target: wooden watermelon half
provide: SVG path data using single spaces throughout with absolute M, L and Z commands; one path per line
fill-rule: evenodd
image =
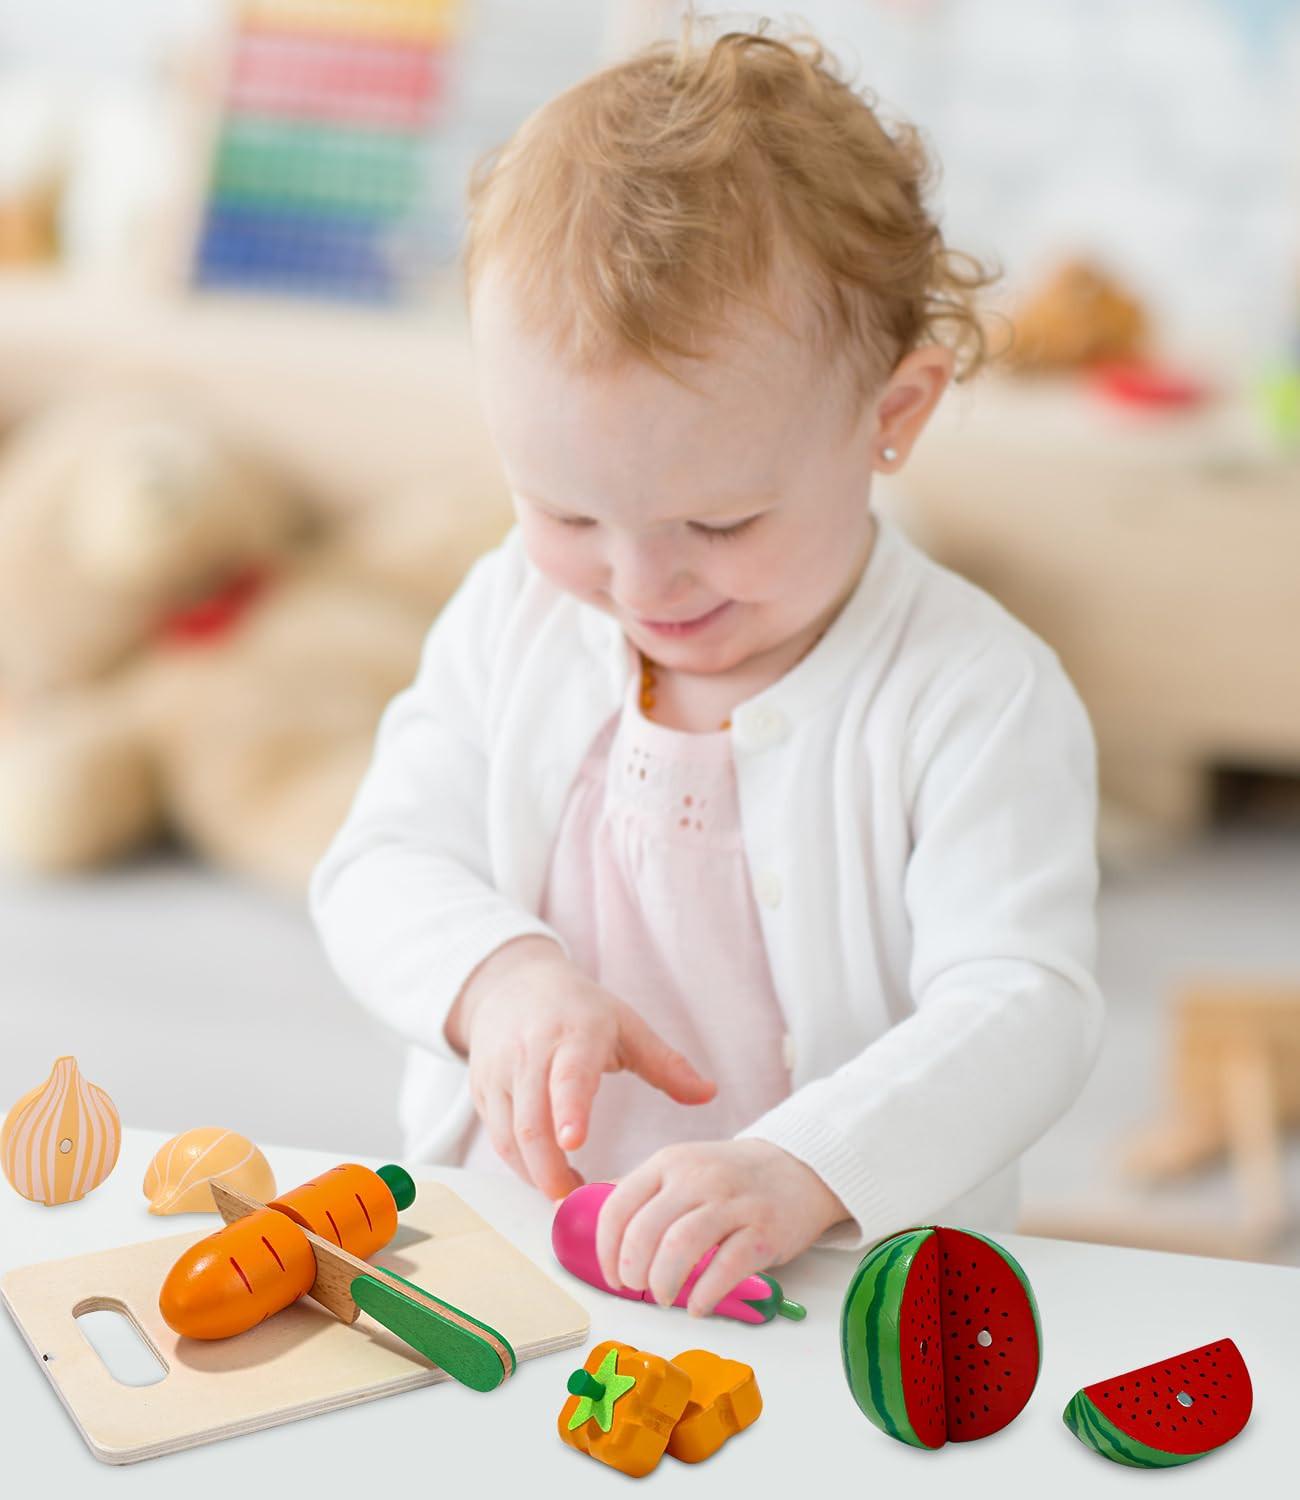
M 1225 1339 L 1083 1388 L 1072 1397 L 1063 1414 L 1064 1422 L 1082 1442 L 1113 1462 L 1144 1468 L 1180 1465 L 1204 1456 L 1237 1436 L 1250 1417 L 1253 1397 L 1251 1379 L 1242 1356 L 1231 1339 Z
M 1005 1249 L 973 1231 L 941 1227 L 923 1227 L 900 1233 L 873 1247 L 860 1263 L 843 1301 L 840 1346 L 846 1378 L 859 1407 L 875 1425 L 898 1440 L 925 1448 L 985 1437 L 1007 1425 L 1024 1408 L 1035 1386 L 1041 1362 L 1041 1334 L 1035 1297 L 1021 1267 Z

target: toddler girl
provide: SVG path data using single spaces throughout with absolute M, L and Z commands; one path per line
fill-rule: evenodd
M 748 1272 L 787 1260 L 817 1240 L 856 1246 L 918 1221 L 1011 1227 L 1018 1155 L 1071 1103 L 1099 1038 L 1100 1002 L 1093 980 L 1094 757 L 1087 719 L 1052 653 L 987 597 L 926 559 L 870 509 L 872 474 L 900 471 L 952 375 L 975 367 L 984 350 L 971 302 L 981 270 L 947 249 L 922 200 L 926 160 L 913 132 L 886 129 L 811 43 L 732 33 L 708 47 L 658 47 L 599 74 L 539 111 L 474 181 L 466 254 L 484 411 L 515 499 L 518 527 L 470 575 L 430 632 L 417 680 L 386 712 L 369 774 L 313 882 L 313 912 L 333 963 L 358 998 L 413 1044 L 400 1103 L 410 1159 L 509 1165 L 555 1198 L 587 1179 L 620 1179 L 599 1221 L 604 1275 L 670 1303 L 704 1251 L 722 1247 L 688 1304 L 702 1314 Z

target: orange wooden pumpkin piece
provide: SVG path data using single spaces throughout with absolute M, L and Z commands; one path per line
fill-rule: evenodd
M 641 1477 L 656 1467 L 691 1394 L 691 1380 L 687 1373 L 661 1357 L 611 1340 L 593 1347 L 582 1370 L 575 1371 L 568 1383 L 570 1394 L 558 1417 L 558 1430 L 563 1442 L 633 1477 Z
M 740 1362 L 727 1359 L 708 1351 L 695 1349 L 674 1356 L 672 1363 L 688 1375 L 691 1383 L 690 1398 L 670 1437 L 666 1452 L 683 1462 L 696 1463 L 711 1456 L 732 1436 L 750 1426 L 760 1415 L 763 1403 L 752 1368 Z

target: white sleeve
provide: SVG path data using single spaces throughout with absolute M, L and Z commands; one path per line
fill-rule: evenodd
M 1005 650 L 989 651 L 966 667 L 911 734 L 905 777 L 913 840 L 904 889 L 913 942 L 909 979 L 915 1012 L 835 1072 L 800 1089 L 744 1133 L 770 1139 L 813 1167 L 844 1202 L 856 1224 L 835 1229 L 825 1242 L 853 1246 L 928 1218 L 1017 1158 L 1068 1108 L 1089 1072 L 1101 1037 L 1102 1003 L 1093 975 L 1097 873 L 1095 749 L 1086 713 L 1054 657 L 1044 648 L 1017 654 L 1010 671 Z
M 309 897 L 312 916 L 332 965 L 354 997 L 400 1035 L 446 1059 L 459 1059 L 443 1034 L 444 1020 L 466 979 L 486 956 L 514 937 L 535 934 L 557 936 L 533 914 L 498 894 L 491 882 L 486 816 L 487 752 L 484 721 L 493 656 L 503 621 L 521 584 L 522 558 L 510 541 L 477 562 L 428 633 L 415 682 L 388 705 L 378 731 L 373 757 L 346 819 L 314 872 Z

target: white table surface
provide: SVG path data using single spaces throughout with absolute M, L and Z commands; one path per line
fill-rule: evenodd
M 5 1494 L 98 1494 L 123 1485 L 134 1495 L 226 1499 L 241 1486 L 263 1494 L 259 1472 L 317 1496 L 372 1497 L 380 1484 L 414 1496 L 484 1500 L 507 1491 L 531 1497 L 609 1496 L 631 1481 L 562 1444 L 554 1427 L 568 1375 L 591 1344 L 612 1337 L 669 1357 L 689 1347 L 705 1347 L 754 1366 L 766 1408 L 756 1424 L 700 1467 L 665 1458 L 645 1483 L 664 1493 L 795 1497 L 812 1487 L 866 1499 L 898 1489 L 912 1500 L 962 1491 L 975 1496 L 1089 1497 L 1167 1484 L 1181 1495 L 1293 1494 L 1295 1427 L 1300 1418 L 1300 1269 L 1212 1260 L 1011 1235 L 1003 1237 L 1036 1288 L 1044 1332 L 1044 1363 L 1033 1399 L 1013 1424 L 988 1440 L 927 1452 L 891 1440 L 861 1417 L 842 1376 L 838 1343 L 840 1300 L 857 1256 L 827 1251 L 810 1253 L 777 1273 L 788 1294 L 808 1305 L 808 1320 L 755 1327 L 617 1300 L 572 1279 L 552 1261 L 547 1202 L 510 1178 L 439 1168 L 415 1168 L 415 1178 L 444 1180 L 500 1231 L 571 1289 L 592 1315 L 590 1344 L 524 1363 L 502 1390 L 482 1395 L 449 1382 L 118 1469 L 93 1459 L 10 1317 L 0 1317 L 0 1430 Z M 1061 1410 L 1077 1387 L 1224 1336 L 1235 1338 L 1253 1375 L 1256 1405 L 1249 1427 L 1230 1447 L 1164 1480 L 1106 1462 L 1082 1447 L 1061 1423 Z M 162 1133 L 126 1130 L 119 1166 L 105 1184 L 81 1202 L 52 1209 L 29 1203 L 0 1182 L 0 1275 L 17 1266 L 215 1225 L 205 1217 L 148 1215 L 140 1184 Z M 335 1163 L 322 1153 L 264 1147 L 281 1186 L 295 1185 Z

